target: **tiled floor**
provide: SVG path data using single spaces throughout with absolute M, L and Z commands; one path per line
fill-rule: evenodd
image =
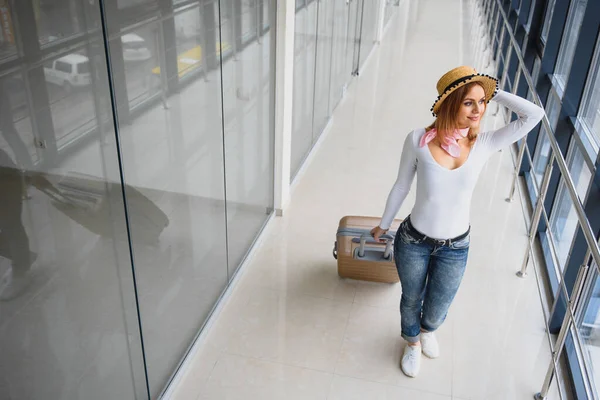
M 421 399 L 426 400 L 529 399 L 540 389 L 550 356 L 534 274 L 523 280 L 515 276 L 526 247 L 526 231 L 520 204 L 504 202 L 509 189 L 512 162 L 509 150 L 497 153 L 488 163 L 475 190 L 472 213 L 472 243 L 467 273 L 447 320 L 438 333 L 442 354 L 438 360 L 423 359 L 421 374 L 415 379 L 405 377 L 398 366 L 404 342 L 400 336 L 399 301 L 401 285 L 376 284 L 339 279 L 331 252 L 339 219 L 346 214 L 380 216 L 397 171 L 401 145 L 410 130 L 431 123 L 429 108 L 435 96 L 435 81 L 447 69 L 470 60 L 469 47 L 465 5 L 459 0 L 404 1 L 364 73 L 354 82 L 335 113 L 331 129 L 293 189 L 291 202 L 283 217 L 274 219 L 264 233 L 264 240 L 250 260 L 226 304 L 202 340 L 173 396 L 176 400 L 216 399 Z M 415 196 L 411 191 L 398 216 L 407 216 Z M 558 399 L 553 391 L 549 398 Z

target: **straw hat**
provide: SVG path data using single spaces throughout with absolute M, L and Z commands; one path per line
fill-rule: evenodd
M 449 71 L 440 78 L 437 84 L 437 90 L 439 95 L 436 100 L 431 109 L 433 116 L 436 117 L 440 107 L 443 102 L 454 90 L 473 82 L 479 82 L 484 87 L 486 103 L 490 101 L 495 95 L 498 89 L 498 79 L 485 74 L 479 74 L 473 67 L 465 66 L 460 66 Z

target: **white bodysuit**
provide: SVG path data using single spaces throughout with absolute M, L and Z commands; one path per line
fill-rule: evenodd
M 397 180 L 391 189 L 380 225 L 384 229 L 388 229 L 399 210 L 409 191 L 414 177 L 417 172 L 417 188 L 415 204 L 410 215 L 411 224 L 421 233 L 434 239 L 447 239 L 456 237 L 466 232 L 469 228 L 469 219 L 472 194 L 482 168 L 492 154 L 522 138 L 540 122 L 544 114 L 544 110 L 536 105 L 522 98 L 500 90 L 493 100 L 513 111 L 518 115 L 518 119 L 497 130 L 479 134 L 465 163 L 460 167 L 453 170 L 447 169 L 436 162 L 427 145 L 419 147 L 420 138 L 426 133 L 424 128 L 412 131 L 407 137 L 404 143 Z

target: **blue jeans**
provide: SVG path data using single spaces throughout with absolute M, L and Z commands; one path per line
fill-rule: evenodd
M 397 232 L 394 247 L 395 261 L 402 287 L 402 293 L 400 306 L 402 337 L 409 342 L 414 343 L 418 342 L 421 329 L 432 333 L 444 322 L 449 308 L 458 290 L 466 267 L 470 240 L 470 236 L 448 245 L 435 245 L 422 240 L 422 235 L 411 226 L 407 219 L 402 223 Z

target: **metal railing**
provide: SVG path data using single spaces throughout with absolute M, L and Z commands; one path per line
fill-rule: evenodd
M 541 219 L 545 218 L 546 226 L 551 227 L 544 204 L 555 163 L 558 167 L 564 186 L 573 205 L 580 228 L 586 240 L 588 249 L 577 275 L 571 294 L 566 286 L 563 271 L 559 272 L 559 286 L 554 298 L 553 311 L 559 302 L 566 302 L 566 310 L 560 331 L 554 344 L 550 335 L 547 316 L 545 315 L 546 327 L 552 354 L 552 359 L 540 392 L 533 397 L 537 400 L 546 399 L 568 337 L 572 335 L 579 359 L 586 394 L 589 399 L 598 399 L 598 395 L 594 389 L 591 366 L 581 358 L 584 348 L 576 318 L 585 311 L 584 287 L 593 287 L 592 279 L 598 277 L 600 261 L 600 249 L 587 217 L 565 160 L 560 149 L 549 120 L 544 115 L 540 132 L 550 144 L 550 153 L 541 184 L 538 188 L 537 199 L 529 227 L 527 248 L 520 270 L 516 273 L 520 277 L 526 277 L 529 261 L 533 262 L 535 268 L 534 245 Z M 534 103 L 544 108 L 536 89 L 535 84 L 522 56 L 526 49 L 527 36 L 521 47 L 515 37 L 518 20 L 512 27 L 504 9 L 508 2 L 501 0 L 473 0 L 475 11 L 474 21 L 471 27 L 471 37 L 476 37 L 475 48 L 475 64 L 490 74 L 498 74 L 501 59 L 503 64 L 502 75 L 499 77 L 502 89 L 509 76 L 511 57 L 517 57 L 518 65 L 511 87 L 511 92 L 516 95 L 521 77 L 525 79 Z M 520 145 L 515 167 L 512 184 L 507 201 L 511 202 L 514 197 L 523 158 L 527 154 L 530 165 L 534 165 L 527 142 L 524 138 Z M 550 249 L 554 260 L 558 259 L 556 246 L 551 244 Z M 549 241 L 554 242 L 551 229 L 547 230 Z M 561 387 L 561 382 L 557 379 L 556 383 Z M 510 117 L 510 111 L 505 117 Z

